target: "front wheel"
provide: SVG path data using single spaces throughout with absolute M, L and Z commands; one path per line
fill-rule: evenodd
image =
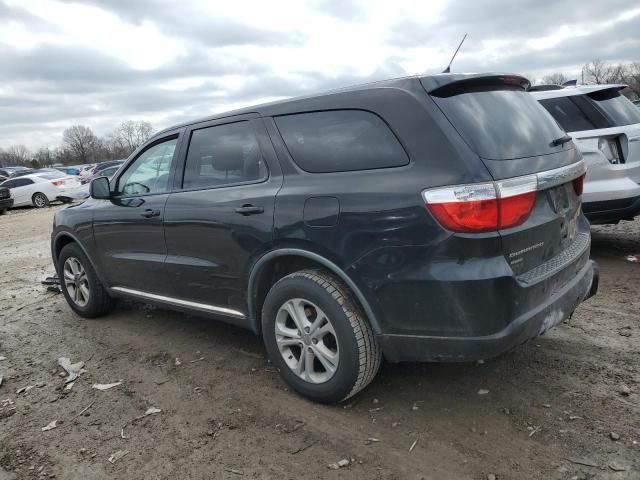
M 381 360 L 381 351 L 373 331 L 349 289 L 338 279 L 324 270 L 306 270 L 293 273 L 279 280 L 269 291 L 263 307 L 262 322 L 264 340 L 270 359 L 291 388 L 309 399 L 322 403 L 336 403 L 351 397 L 368 385 L 377 373 Z
M 41 208 L 48 207 L 50 204 L 49 200 L 45 194 L 38 192 L 39 193 L 35 193 L 32 197 L 32 201 L 33 205 L 37 208 Z
M 70 243 L 63 248 L 58 259 L 58 272 L 63 293 L 70 307 L 79 315 L 86 318 L 95 318 L 109 313 L 115 305 L 115 300 L 111 298 L 97 276 L 90 262 L 81 247 L 75 243 Z

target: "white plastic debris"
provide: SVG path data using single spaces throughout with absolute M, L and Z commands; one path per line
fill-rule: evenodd
M 628 255 L 625 260 L 636 263 L 638 262 L 638 257 L 640 257 L 640 256 L 636 255 Z
M 477 391 L 478 395 L 485 395 L 491 392 L 489 391 L 491 390 L 485 389 L 481 389 Z
M 4 376 L 0 375 L 0 386 L 2 385 L 3 381 L 3 377 Z
M 158 408 L 154 407 L 150 407 L 145 413 L 144 415 L 146 416 L 161 413 L 162 411 L 162 410 Z
M 67 372 L 68 376 L 65 380 L 65 383 L 69 383 L 75 380 L 82 374 L 86 372 L 83 367 L 84 367 L 84 362 L 78 362 L 73 365 L 68 357 L 62 357 L 58 359 L 58 364 Z
M 91 388 L 96 389 L 102 391 L 108 390 L 114 387 L 121 385 L 124 382 L 121 380 L 119 381 L 114 383 L 108 384 L 93 384 Z
M 181 362 L 179 358 L 177 356 L 175 359 L 174 365 L 176 366 L 180 366 L 181 364 Z
M 0 361 L 8 360 L 6 359 L 8 358 L 4 356 L 0 356 Z
M 108 461 L 113 464 L 117 461 L 122 458 L 130 452 L 127 450 L 118 450 L 109 456 Z
M 36 386 L 34 385 L 30 385 L 28 386 L 22 387 L 16 390 L 16 394 L 26 393 L 27 392 Z
M 57 426 L 57 420 L 54 420 L 40 430 L 44 431 L 48 431 L 56 428 Z
M 75 381 L 74 381 L 67 383 L 64 389 L 66 391 L 70 391 L 73 387 L 75 383 Z

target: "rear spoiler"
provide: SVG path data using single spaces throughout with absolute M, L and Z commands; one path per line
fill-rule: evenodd
M 439 96 L 450 96 L 480 87 L 505 85 L 519 87 L 526 91 L 530 86 L 529 80 L 522 76 L 516 74 L 494 73 L 482 74 L 446 74 L 434 75 L 420 78 L 421 84 L 430 95 Z

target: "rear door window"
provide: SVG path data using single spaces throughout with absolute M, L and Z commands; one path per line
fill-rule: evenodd
M 565 134 L 548 112 L 527 92 L 518 87 L 500 86 L 495 88 L 483 87 L 447 96 L 436 96 L 432 94 L 432 98 L 469 146 L 473 150 L 482 158 L 496 160 L 513 159 L 555 153 L 563 149 L 551 145 L 552 141 L 561 137 Z
M 313 173 L 340 172 L 395 167 L 406 165 L 410 162 L 407 154 L 390 128 L 376 115 L 370 112 L 355 110 L 340 110 L 303 113 L 276 117 L 275 122 L 294 161 L 301 169 Z
M 620 126 L 640 123 L 640 112 L 627 98 L 620 94 L 619 90 L 614 90 L 610 89 L 596 92 L 587 95 L 596 105 L 600 109 L 610 118 L 614 126 Z
M 220 125 L 196 130 L 192 132 L 187 155 L 183 184 L 183 188 L 187 189 L 196 188 L 213 188 L 236 184 L 255 183 L 267 178 L 267 170 L 262 157 L 254 130 L 250 122 L 242 121 L 236 123 Z
M 589 130 L 597 128 L 596 126 L 578 106 L 572 101 L 570 97 L 559 97 L 540 100 L 540 102 L 562 127 L 565 131 L 570 132 Z

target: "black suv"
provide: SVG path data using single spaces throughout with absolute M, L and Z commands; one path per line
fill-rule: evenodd
M 69 306 L 81 316 L 94 317 L 108 313 L 119 296 L 215 316 L 263 335 L 269 357 L 293 389 L 319 402 L 339 402 L 362 390 L 375 376 L 383 354 L 388 361 L 467 361 L 495 356 L 539 335 L 570 316 L 576 307 L 597 290 L 597 268 L 589 259 L 590 227 L 581 212 L 581 194 L 585 168 L 579 153 L 548 113 L 526 91 L 529 82 L 521 76 L 498 74 L 469 75 L 447 74 L 397 79 L 244 109 L 165 129 L 137 150 L 110 182 L 103 176 L 91 182 L 91 199 L 55 214 L 51 251 Z

